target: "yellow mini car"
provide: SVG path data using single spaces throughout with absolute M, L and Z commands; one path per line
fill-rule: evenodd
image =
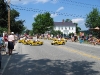
M 27 40 L 27 45 L 30 45 L 30 42 L 33 40 Z
M 55 39 L 57 40 L 53 40 L 51 43 L 51 45 L 65 45 L 65 41 L 59 40 Z
M 25 45 L 30 45 L 30 41 L 32 40 L 24 40 L 23 43 Z
M 32 46 L 43 45 L 43 42 L 41 41 L 35 41 L 31 40 L 30 42 L 30 46 Z
M 67 42 L 67 39 L 61 38 L 61 41 Z
M 22 40 L 18 40 L 18 43 L 21 43 Z
M 25 45 L 27 45 L 27 40 L 23 40 L 25 41 L 21 42 Z
M 19 41 L 18 39 L 18 43 L 23 43 L 24 41 L 24 39 L 20 39 Z

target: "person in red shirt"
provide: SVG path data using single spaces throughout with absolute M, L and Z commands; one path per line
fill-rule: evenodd
M 4 36 L 4 40 L 6 52 L 7 55 L 8 53 L 8 35 L 6 33 Z

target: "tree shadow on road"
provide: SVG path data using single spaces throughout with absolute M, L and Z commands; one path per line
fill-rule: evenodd
M 100 75 L 99 71 L 96 71 L 92 69 L 92 66 L 95 65 L 95 62 L 82 61 L 78 61 L 62 60 L 57 60 L 43 59 L 39 59 L 37 60 L 29 58 L 28 59 L 28 55 L 19 55 L 15 54 L 17 55 L 12 55 L 12 56 L 3 74 L 4 75 Z M 27 58 L 25 58 L 26 56 Z

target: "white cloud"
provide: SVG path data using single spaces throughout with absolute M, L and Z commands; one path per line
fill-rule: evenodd
M 54 4 L 58 2 L 58 0 L 52 0 L 51 3 L 55 3 Z
M 61 7 L 57 9 L 57 13 L 58 12 L 64 9 L 64 7 Z
M 50 0 L 34 0 L 34 2 L 38 3 L 42 2 L 40 3 L 45 3 L 49 1 Z
M 85 19 L 81 18 L 75 18 L 77 19 L 72 19 L 73 24 L 74 23 L 78 23 L 78 25 L 81 29 L 82 30 L 87 30 L 87 28 L 85 26 Z
M 34 18 L 39 14 L 37 13 L 33 15 L 33 19 Z
M 53 18 L 58 16 L 57 13 L 53 14 L 51 14 L 52 19 Z M 57 9 L 56 12 L 63 10 L 64 8 L 65 7 L 61 7 Z M 32 16 L 35 17 L 39 14 L 35 14 L 35 15 Z
M 10 0 L 10 3 L 15 4 L 27 4 L 33 0 Z
M 72 19 L 72 22 L 75 23 L 84 23 L 84 19 L 82 18 L 75 18 L 77 19 Z
M 60 11 L 64 9 L 64 7 L 61 7 L 57 9 L 56 12 L 59 12 Z M 58 16 L 57 13 L 53 14 L 51 14 L 51 18 L 52 16 L 53 18 L 57 16 Z
M 22 4 L 35 3 L 45 3 L 50 1 L 48 0 L 10 0 L 12 4 L 20 4 L 18 3 Z
M 56 17 L 57 16 L 56 12 L 55 14 L 51 14 L 51 17 Z
M 28 3 L 29 2 L 25 1 L 24 0 L 23 5 L 28 4 Z

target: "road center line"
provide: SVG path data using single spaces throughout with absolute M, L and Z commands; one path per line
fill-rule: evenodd
M 100 60 L 100 57 L 89 54 L 81 51 L 80 51 L 70 48 L 62 46 L 64 47 L 60 46 L 57 46 L 60 48 L 62 48 L 71 52 L 73 52 L 87 57 L 95 59 Z

